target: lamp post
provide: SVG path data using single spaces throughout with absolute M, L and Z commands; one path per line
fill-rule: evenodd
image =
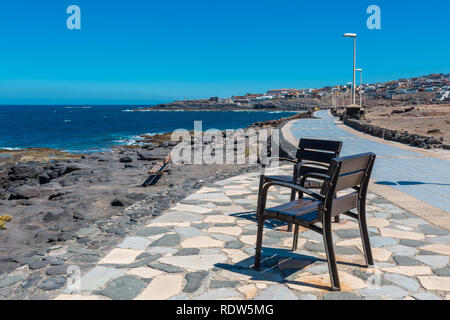
M 351 83 L 353 82 L 347 82 L 347 86 L 348 85 L 352 86 L 351 94 L 353 94 L 353 92 L 354 84 Z M 353 98 L 353 95 L 350 97 L 350 101 L 349 104 L 354 104 L 356 103 L 352 102 Z
M 353 78 L 352 97 L 352 104 L 355 104 L 355 86 L 356 68 L 356 40 L 357 34 L 353 33 L 346 33 L 342 36 L 348 38 L 353 38 L 354 42 L 353 51 Z
M 359 88 L 360 102 L 360 108 L 362 108 L 362 77 L 363 69 L 359 68 L 360 69 L 356 69 L 356 71 L 360 72 L 360 84 Z

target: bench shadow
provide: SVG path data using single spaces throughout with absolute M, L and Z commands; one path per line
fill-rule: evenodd
M 240 219 L 245 219 L 254 222 L 256 226 L 257 225 L 256 212 L 255 210 L 251 211 L 250 211 L 235 213 L 230 214 L 230 216 Z M 286 224 L 288 223 L 281 221 L 267 219 L 269 220 L 265 220 L 264 225 L 265 228 L 273 229 L 274 230 L 280 227 L 288 225 Z
M 286 249 L 272 248 L 262 247 L 261 267 L 259 272 L 253 269 L 254 261 L 255 256 L 251 256 L 234 264 L 220 263 L 215 264 L 215 267 L 245 276 L 254 281 L 266 281 L 281 284 L 291 284 L 325 290 L 330 290 L 330 286 L 314 283 L 309 283 L 295 280 L 296 274 L 300 275 L 300 273 L 315 263 L 327 263 L 328 260 L 304 254 L 296 253 Z M 361 267 L 361 265 L 354 263 L 337 261 L 338 264 L 356 267 Z M 328 276 L 328 271 L 325 272 Z

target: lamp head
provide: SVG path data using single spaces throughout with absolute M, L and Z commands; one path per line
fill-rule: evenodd
M 355 33 L 346 33 L 342 36 L 344 37 L 355 38 L 357 37 L 357 34 Z

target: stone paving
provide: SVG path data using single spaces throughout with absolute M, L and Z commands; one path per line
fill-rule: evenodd
M 52 293 L 51 297 L 58 299 L 221 299 L 434 299 L 450 299 L 450 233 L 400 208 L 370 192 L 368 196 L 369 229 L 376 266 L 368 269 L 363 266 L 364 258 L 357 223 L 343 216 L 341 223 L 334 225 L 334 239 L 342 288 L 342 292 L 331 292 L 327 265 L 321 236 L 311 231 L 301 230 L 297 252 L 291 252 L 292 234 L 284 231 L 285 225 L 268 222 L 264 232 L 262 272 L 252 271 L 256 236 L 255 212 L 259 173 L 249 173 L 210 184 L 173 206 L 147 225 L 138 226 L 117 245 L 99 259 L 93 268 L 81 269 L 81 279 L 67 275 L 74 266 L 67 266 L 62 261 L 75 251 L 55 247 L 44 259 L 47 278 L 39 284 L 40 289 Z M 17 292 L 35 285 L 36 280 L 29 277 L 31 265 L 10 274 L 0 276 L 0 296 L 17 298 Z M 289 200 L 289 190 L 274 188 L 268 198 L 268 206 L 280 204 Z M 289 165 L 273 170 L 277 174 L 291 172 Z M 86 256 L 99 254 L 86 248 L 78 248 Z

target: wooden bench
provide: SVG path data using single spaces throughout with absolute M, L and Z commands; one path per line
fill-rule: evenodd
M 142 185 L 142 187 L 146 187 L 151 186 L 156 184 L 167 169 L 170 162 L 171 161 L 172 153 L 170 153 L 164 160 L 159 162 L 152 167 L 148 172 L 149 176 L 146 180 Z
M 254 269 L 259 270 L 260 265 L 264 222 L 268 219 L 272 219 L 287 222 L 295 225 L 294 241 L 293 250 L 297 248 L 299 225 L 322 234 L 326 252 L 331 281 L 331 290 L 340 290 L 340 287 L 332 236 L 332 218 L 342 214 L 352 217 L 358 221 L 367 265 L 373 265 L 373 259 L 371 251 L 366 220 L 366 199 L 368 186 L 376 154 L 370 153 L 358 155 L 333 159 L 326 174 L 314 173 L 305 174 L 300 181 L 300 185 L 281 181 L 271 181 L 264 183 L 258 201 L 258 210 L 257 214 L 258 226 Z M 277 186 L 289 188 L 299 195 L 299 199 L 271 208 L 266 208 L 267 191 L 273 186 Z M 305 181 L 310 178 L 323 180 L 322 188 L 318 194 L 304 187 Z M 344 195 L 336 194 L 344 190 L 351 192 Z M 350 211 L 357 208 L 357 214 Z M 303 198 L 303 194 L 307 194 L 309 198 Z
M 298 184 L 299 179 L 303 176 L 310 173 L 326 174 L 330 163 L 333 158 L 339 157 L 343 143 L 340 141 L 309 139 L 302 138 L 300 139 L 295 159 L 283 158 L 268 158 L 266 162 L 263 166 L 263 171 L 260 177 L 259 194 L 261 193 L 263 184 L 270 181 L 278 181 Z M 294 164 L 293 172 L 293 176 L 267 176 L 264 172 L 264 168 L 274 160 L 290 162 Z M 308 181 L 304 186 L 310 189 L 321 189 L 322 183 L 318 181 Z M 291 201 L 295 200 L 295 191 L 292 189 L 291 196 Z M 289 223 L 288 231 L 292 231 L 292 225 Z M 339 217 L 336 216 L 334 221 L 339 222 Z

